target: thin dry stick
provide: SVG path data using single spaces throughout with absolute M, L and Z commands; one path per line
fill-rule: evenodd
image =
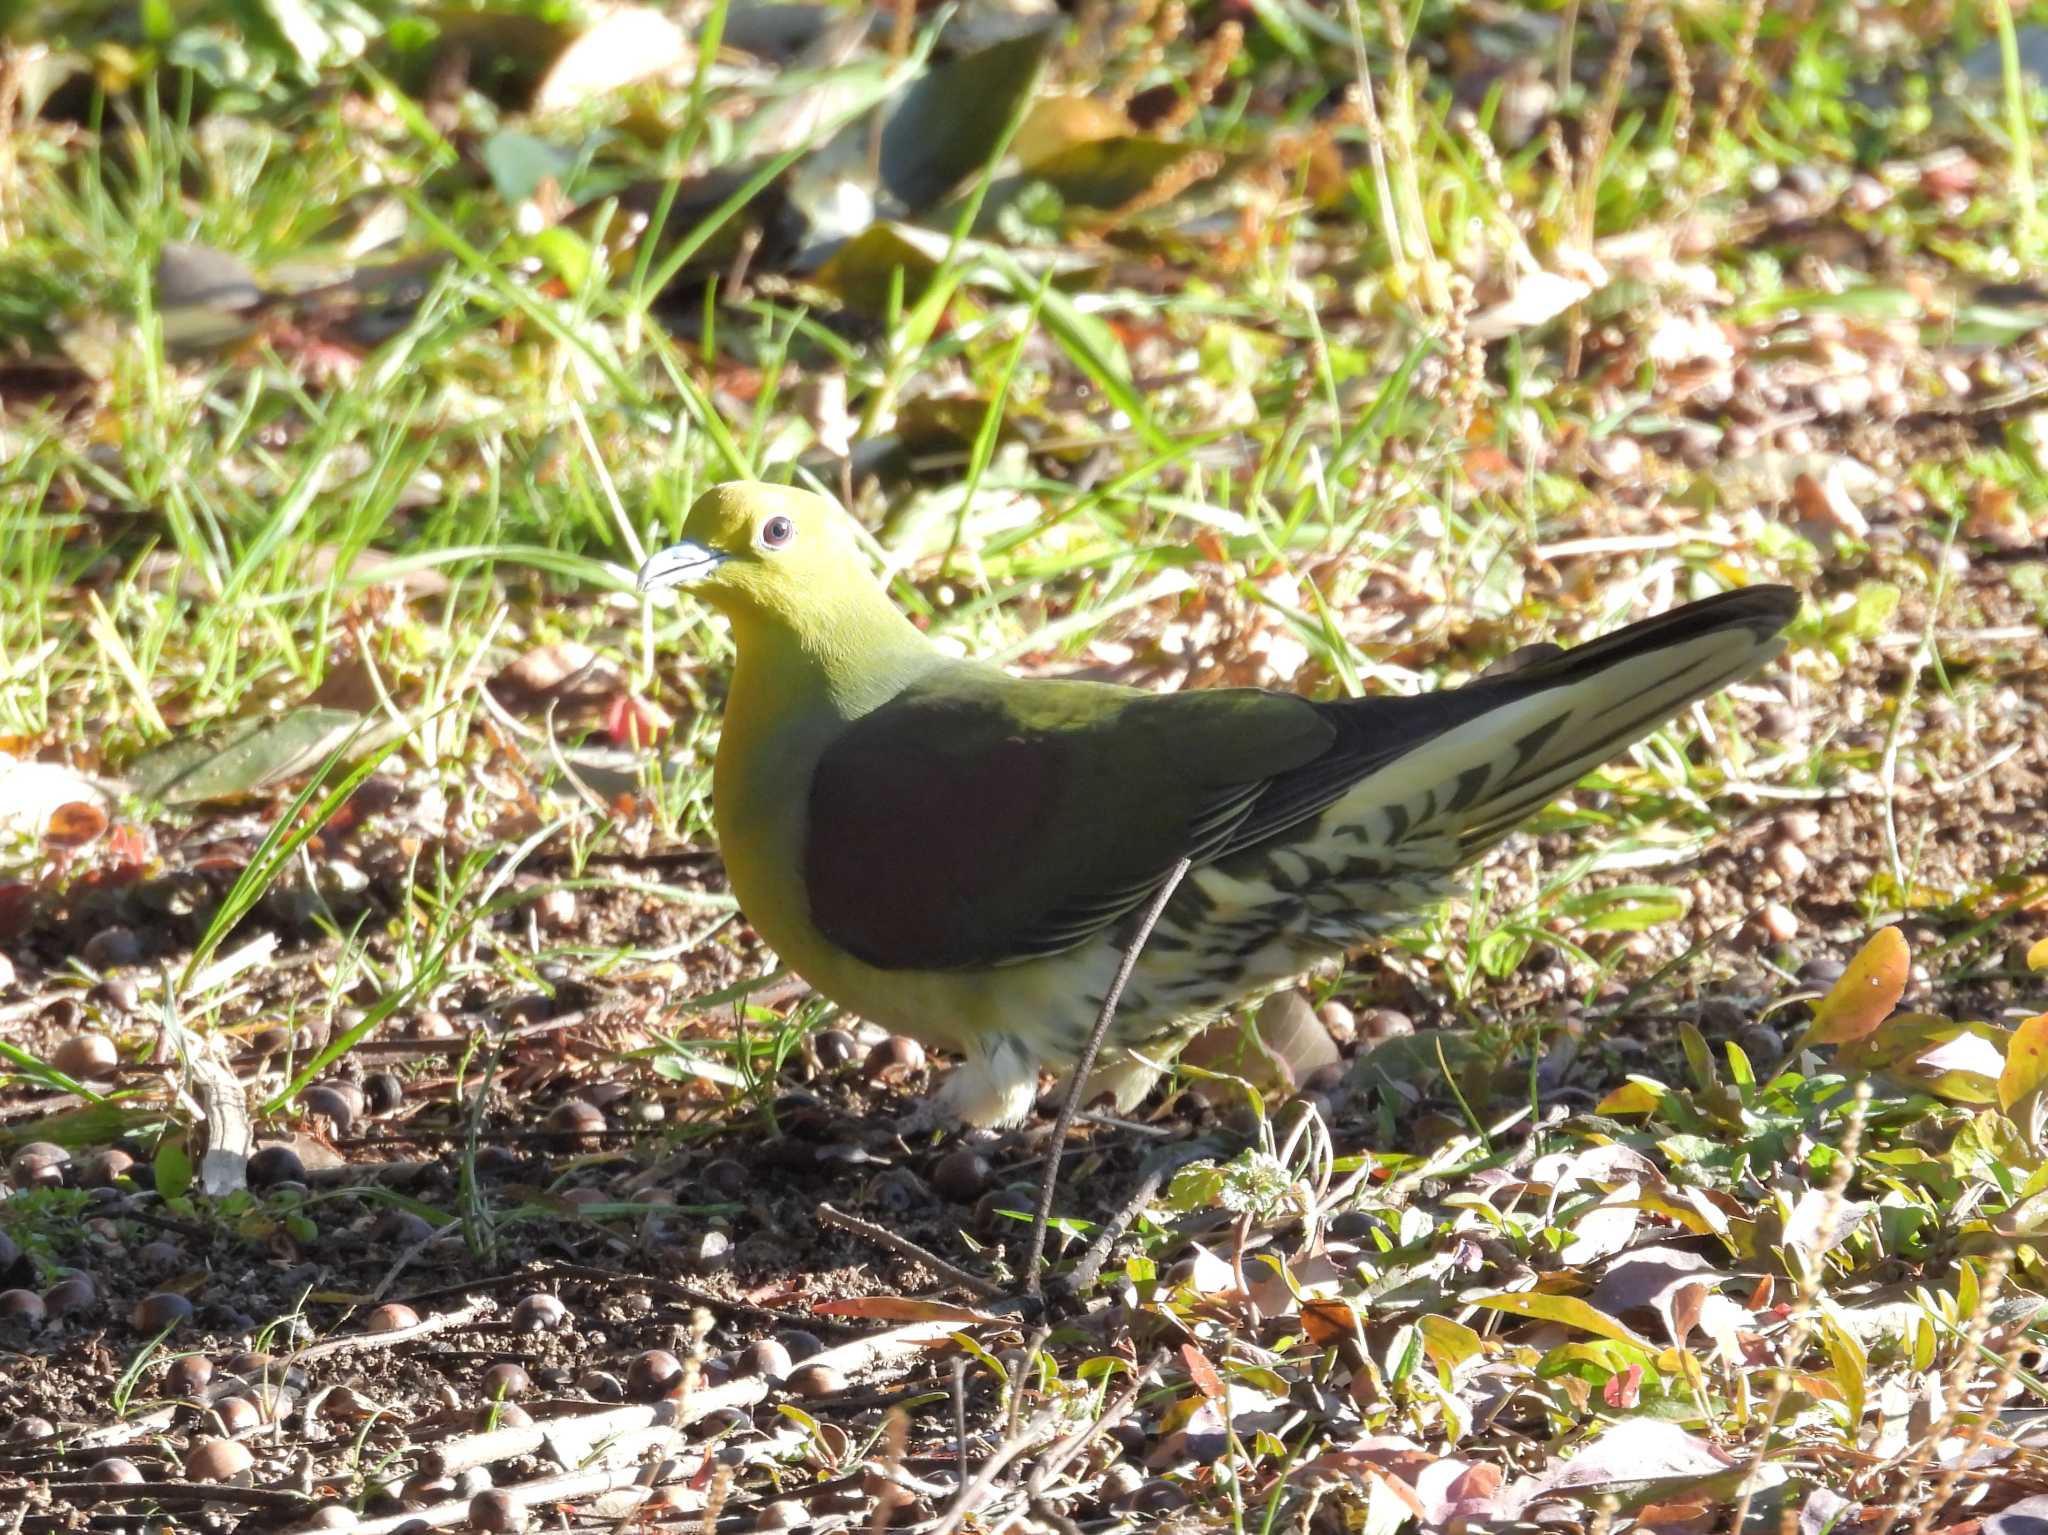
M 1211 1142 L 1198 1140 L 1167 1149 L 1156 1157 L 1118 1210 L 1101 1224 L 1093 1241 L 1072 1273 L 1063 1280 L 1064 1287 L 1077 1294 L 1085 1293 L 1093 1286 L 1118 1238 L 1180 1168 L 1190 1163 L 1216 1154 L 1218 1148 Z
M 1002 1298 L 1006 1293 L 1002 1287 L 949 1263 L 908 1238 L 887 1228 L 841 1211 L 828 1204 L 820 1204 L 815 1211 L 821 1223 L 847 1231 L 931 1269 L 945 1284 L 966 1289 L 984 1299 Z
M 1109 1030 L 1122 994 L 1142 951 L 1167 904 L 1190 867 L 1190 859 L 1181 858 L 1148 904 L 1106 993 L 1094 1027 L 1077 1062 L 1047 1149 L 1025 1270 L 1025 1295 L 1035 1296 L 1041 1293 L 1041 1266 L 1052 1204 L 1058 1183 L 1060 1156 L 1097 1056 Z

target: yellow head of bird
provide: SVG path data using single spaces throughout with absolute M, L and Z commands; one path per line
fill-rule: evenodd
M 698 499 L 685 519 L 684 540 L 651 556 L 640 569 L 637 583 L 642 592 L 684 587 L 729 614 L 791 624 L 805 611 L 830 604 L 834 592 L 873 584 L 849 518 L 825 498 L 799 489 L 753 482 L 735 482 L 713 488 Z

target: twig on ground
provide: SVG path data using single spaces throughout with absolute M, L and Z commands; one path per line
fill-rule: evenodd
M 1064 1284 L 1075 1295 L 1085 1294 L 1096 1282 L 1112 1248 L 1140 1212 L 1155 1198 L 1170 1178 L 1184 1166 L 1216 1153 L 1219 1148 L 1209 1140 L 1196 1140 L 1162 1150 L 1150 1161 L 1136 1186 L 1116 1211 L 1100 1224 L 1094 1239 Z
M 1058 1183 L 1059 1153 L 1071 1128 L 1098 1055 L 1136 962 L 1173 893 L 1189 870 L 1191 862 L 1183 856 L 1165 879 L 1144 912 L 1108 989 L 1091 1034 L 1073 1067 L 1071 1079 L 1050 1139 L 1024 1270 L 1025 1295 L 1035 1296 L 1041 1293 L 1041 1267 L 1051 1210 Z
M 944 1260 L 899 1233 L 821 1203 L 815 1213 L 822 1224 L 849 1232 L 930 1269 L 948 1286 L 964 1288 L 982 1299 L 1000 1299 L 1007 1293 L 1002 1286 L 981 1278 Z

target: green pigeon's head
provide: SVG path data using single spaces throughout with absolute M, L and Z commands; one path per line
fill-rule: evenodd
M 693 505 L 684 525 L 685 540 L 651 556 L 638 572 L 638 587 L 644 592 L 683 586 L 726 613 L 800 628 L 805 617 L 833 608 L 839 599 L 858 600 L 874 592 L 875 584 L 854 535 L 852 520 L 826 499 L 802 490 L 753 482 L 731 482 L 708 491 Z

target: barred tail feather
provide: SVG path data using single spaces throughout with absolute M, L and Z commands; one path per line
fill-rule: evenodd
M 1320 822 L 1327 834 L 1348 823 L 1367 845 L 1360 852 L 1395 854 L 1408 847 L 1414 862 L 1450 866 L 1463 863 L 1503 837 L 1555 795 L 1697 701 L 1764 665 L 1784 647 L 1779 632 L 1796 609 L 1796 596 L 1781 588 L 1755 588 L 1694 604 L 1438 698 L 1458 702 L 1431 722 L 1443 726 L 1368 773 L 1337 800 Z

